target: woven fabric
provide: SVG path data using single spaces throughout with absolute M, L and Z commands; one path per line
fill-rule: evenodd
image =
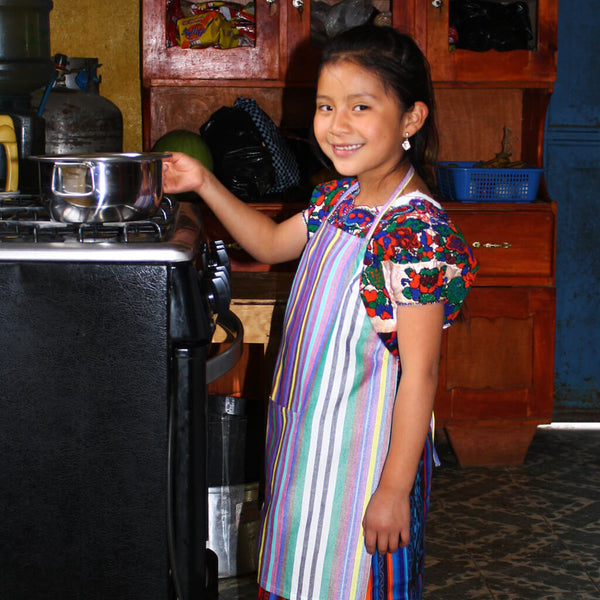
M 359 283 L 363 257 L 370 234 L 364 239 L 349 234 L 324 221 L 304 252 L 290 293 L 279 357 L 275 370 L 272 396 L 270 400 L 267 439 L 267 482 L 260 545 L 259 583 L 266 591 L 287 598 L 302 598 L 306 600 L 365 600 L 372 563 L 364 543 L 362 520 L 367 505 L 377 486 L 387 452 L 395 396 L 398 361 L 386 348 L 371 325 L 360 298 Z M 371 235 L 377 225 L 377 218 L 372 225 Z
M 259 107 L 255 100 L 241 97 L 234 102 L 234 107 L 244 110 L 249 114 L 260 133 L 265 145 L 271 156 L 276 179 L 275 183 L 268 192 L 281 192 L 300 183 L 300 170 L 297 161 L 286 143 L 285 139 L 279 132 L 276 126 L 269 116 Z
M 424 535 L 429 503 L 433 462 L 435 454 L 432 432 L 430 430 L 419 465 L 410 498 L 411 510 L 411 529 L 409 546 L 398 549 L 394 554 L 374 554 L 371 559 L 371 570 L 365 600 L 414 600 L 422 598 L 424 577 L 425 555 L 424 551 L 425 545 Z M 259 587 L 258 600 L 287 600 L 281 596 L 267 591 Z
M 429 506 L 429 499 L 433 461 L 435 450 L 433 443 L 432 431 L 430 431 L 423 451 L 410 497 L 411 519 L 410 541 L 408 546 L 398 549 L 395 553 L 377 554 L 373 555 L 371 561 L 371 572 L 366 600 L 421 600 L 423 592 L 425 561 L 425 524 Z

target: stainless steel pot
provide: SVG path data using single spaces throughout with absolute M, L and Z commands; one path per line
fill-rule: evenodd
M 51 216 L 55 220 L 72 223 L 101 222 L 119 222 L 149 218 L 157 211 L 162 199 L 162 158 L 167 157 L 169 153 L 107 153 L 105 154 L 53 155 L 32 156 L 39 164 L 41 195 L 48 204 Z

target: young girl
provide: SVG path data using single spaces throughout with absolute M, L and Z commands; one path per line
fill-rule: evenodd
M 428 166 L 435 157 L 435 133 L 431 85 L 426 60 L 412 39 L 388 27 L 362 26 L 340 34 L 324 52 L 318 78 L 314 131 L 319 146 L 343 179 L 316 187 L 308 208 L 279 225 L 234 197 L 201 165 L 185 155 L 175 154 L 164 165 L 165 192 L 196 191 L 240 244 L 259 261 L 274 263 L 301 257 L 289 298 L 268 413 L 266 456 L 267 489 L 262 515 L 259 575 L 260 597 L 312 600 L 383 598 L 422 598 L 424 537 L 433 450 L 430 425 L 437 383 L 442 330 L 455 320 L 478 266 L 461 234 L 431 195 L 426 182 Z

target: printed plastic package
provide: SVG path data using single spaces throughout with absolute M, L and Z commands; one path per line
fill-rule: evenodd
M 209 47 L 225 49 L 241 46 L 255 46 L 255 1 L 244 4 L 233 2 L 212 1 L 208 2 L 191 2 L 187 0 L 168 0 L 166 12 L 167 24 L 167 47 L 179 46 L 183 48 L 205 48 Z

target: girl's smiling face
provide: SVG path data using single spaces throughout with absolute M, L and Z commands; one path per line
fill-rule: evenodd
M 352 61 L 342 59 L 324 67 L 318 80 L 314 129 L 316 139 L 321 149 L 331 161 L 339 174 L 345 176 L 357 176 L 363 181 L 380 182 L 396 171 L 404 156 L 401 145 L 405 129 L 405 114 L 393 93 L 387 91 L 378 77 Z

